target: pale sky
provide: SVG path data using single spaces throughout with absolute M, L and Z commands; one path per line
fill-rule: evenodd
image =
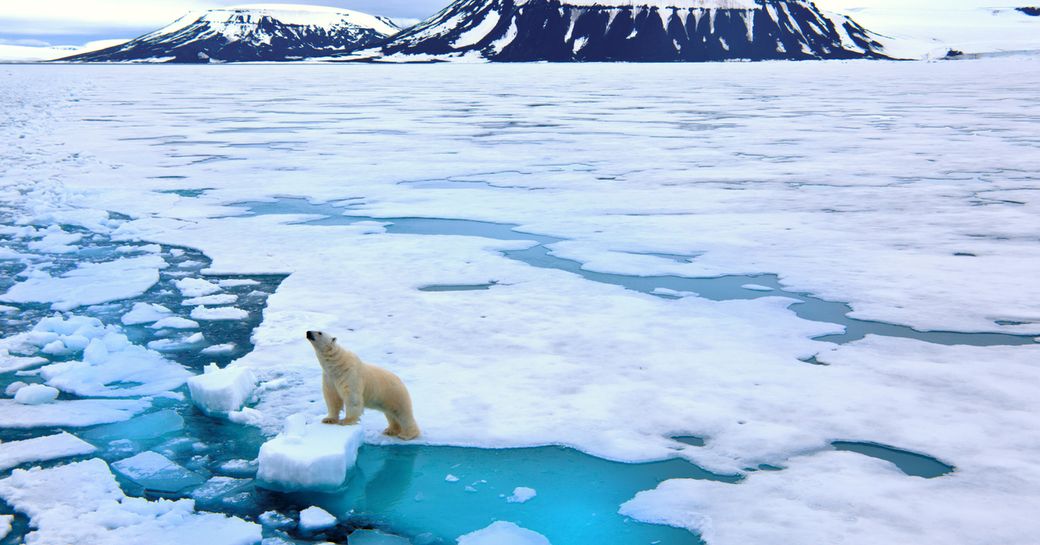
M 28 45 L 75 45 L 94 40 L 118 38 L 131 38 L 166 25 L 189 11 L 249 3 L 264 3 L 245 0 L 0 0 L 0 43 Z M 373 14 L 404 19 L 424 19 L 449 4 L 452 0 L 269 0 L 270 2 L 326 5 L 357 10 Z M 816 0 L 820 8 L 843 11 L 859 7 L 926 8 L 968 8 L 972 7 L 1018 5 L 1012 0 Z M 1020 4 L 1029 4 L 1028 0 L 1021 0 Z

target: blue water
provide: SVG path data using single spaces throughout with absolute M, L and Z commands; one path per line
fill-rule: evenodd
M 584 269 L 581 262 L 556 256 L 548 246 L 565 239 L 516 230 L 515 225 L 479 221 L 436 218 L 380 218 L 350 214 L 351 208 L 363 205 L 362 201 L 354 199 L 324 203 L 313 203 L 303 198 L 285 197 L 274 200 L 237 203 L 233 206 L 246 209 L 246 215 L 304 214 L 323 217 L 299 222 L 306 225 L 340 225 L 366 221 L 389 223 L 385 228 L 388 233 L 404 234 L 472 236 L 502 240 L 529 240 L 537 243 L 528 249 L 502 252 L 507 257 L 537 267 L 566 271 L 594 282 L 609 284 L 671 300 L 677 296 L 654 292 L 661 288 L 683 292 L 693 292 L 707 299 L 721 301 L 777 296 L 793 299 L 790 309 L 802 319 L 841 325 L 845 333 L 821 336 L 817 340 L 841 344 L 860 340 L 869 334 L 892 337 L 910 338 L 943 345 L 971 345 L 980 346 L 1032 344 L 1036 342 L 1033 336 L 1007 334 L 936 331 L 921 331 L 907 326 L 852 318 L 847 315 L 853 310 L 847 303 L 824 300 L 806 293 L 785 290 L 776 274 L 731 275 L 703 278 L 693 278 L 668 275 L 652 276 L 637 276 L 596 272 Z M 421 289 L 432 291 L 476 290 L 494 287 L 490 283 L 465 286 L 429 286 Z M 680 261 L 697 257 L 667 254 L 647 254 Z M 771 292 L 742 287 L 749 284 L 770 287 Z
M 836 441 L 831 444 L 836 450 L 849 451 L 884 460 L 893 464 L 904 473 L 908 475 L 926 478 L 934 478 L 953 473 L 955 467 L 930 456 L 876 443 L 864 442 Z

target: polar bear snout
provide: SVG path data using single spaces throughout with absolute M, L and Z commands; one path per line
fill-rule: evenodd
M 316 340 L 315 339 L 317 333 L 318 334 L 321 332 L 310 331 L 306 331 L 306 336 L 307 340 L 312 341 Z

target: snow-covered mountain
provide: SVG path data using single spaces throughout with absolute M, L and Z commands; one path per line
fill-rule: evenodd
M 375 53 L 387 60 L 481 58 L 496 61 L 714 61 L 733 59 L 765 60 L 770 59 L 878 58 L 886 56 L 874 35 L 847 17 L 823 12 L 808 0 L 459 0 L 433 17 L 397 35 Z
M 167 26 L 118 46 L 61 59 L 65 61 L 92 62 L 205 62 L 279 61 L 332 55 L 371 45 L 396 33 L 399 29 L 388 19 L 348 10 L 313 6 L 272 4 L 234 7 L 190 13 Z

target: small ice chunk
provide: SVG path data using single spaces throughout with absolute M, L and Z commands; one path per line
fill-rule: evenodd
M 196 278 L 183 278 L 175 282 L 176 287 L 178 288 L 184 297 L 198 297 L 208 295 L 219 292 L 221 288 L 215 284 L 205 280 Z
M 408 539 L 403 537 L 384 533 L 377 530 L 362 529 L 353 531 L 348 537 L 348 542 L 352 545 L 410 545 L 411 543 Z
M 338 523 L 336 517 L 315 505 L 301 511 L 299 527 L 303 532 L 314 532 L 326 529 L 334 526 Z
M 145 440 L 158 438 L 182 430 L 185 425 L 184 419 L 172 409 L 164 409 L 135 418 L 125 422 L 98 427 L 82 433 L 81 436 L 88 440 L 98 444 L 107 443 L 114 440 Z
M 511 496 L 507 497 L 507 501 L 510 503 L 524 503 L 535 497 L 537 493 L 535 489 L 527 487 L 516 487 Z
M 16 371 L 44 363 L 49 360 L 41 357 L 27 357 L 10 355 L 9 351 L 4 348 L 0 348 L 0 373 Z
M 57 356 L 66 355 L 72 351 L 60 340 L 55 340 L 48 343 L 39 351 L 44 354 Z
M 180 317 L 173 316 L 161 319 L 157 321 L 149 327 L 153 329 L 195 329 L 199 327 L 199 323 L 195 321 Z
M 215 294 L 213 295 L 203 296 L 186 299 L 181 303 L 185 306 L 204 305 L 226 305 L 235 303 L 238 298 L 236 295 L 228 294 Z
M 57 434 L 18 441 L 12 441 L 0 443 L 0 472 L 27 462 L 33 462 L 46 461 L 73 456 L 91 454 L 97 450 L 94 446 L 65 431 Z
M 13 515 L 0 515 L 0 540 L 6 537 L 11 531 L 14 518 Z
M 158 304 L 142 303 L 135 303 L 132 309 L 121 317 L 121 322 L 126 325 L 136 325 L 149 323 L 153 323 L 171 315 L 172 311 L 166 307 Z
M 258 480 L 273 488 L 285 490 L 337 488 L 346 480 L 349 470 L 354 467 L 358 450 L 363 441 L 364 433 L 361 425 L 341 426 L 317 423 L 307 424 L 304 415 L 297 414 L 287 418 L 286 431 L 262 445 L 259 454 Z
M 28 384 L 19 380 L 8 385 L 5 390 L 5 395 L 10 396 L 14 396 L 18 390 L 27 386 Z
M 650 292 L 655 295 L 659 295 L 668 297 L 679 298 L 694 296 L 698 296 L 698 293 L 690 291 L 684 291 L 671 289 L 669 288 L 657 287 Z
M 198 320 L 210 321 L 223 320 L 240 320 L 248 317 L 249 313 L 245 310 L 233 307 L 214 307 L 198 306 L 192 310 L 190 314 L 191 318 Z
M 236 347 L 235 343 L 227 343 L 223 344 L 212 345 L 201 350 L 200 353 L 206 355 L 218 355 L 231 353 L 235 351 Z
M 55 388 L 39 384 L 33 384 L 21 388 L 15 393 L 14 400 L 18 403 L 25 405 L 37 405 L 50 403 L 56 400 L 60 392 Z
M 497 521 L 487 527 L 459 537 L 457 541 L 457 545 L 551 545 L 550 541 L 544 536 L 536 532 L 521 527 L 511 522 L 503 521 Z
M 257 460 L 236 459 L 225 462 L 219 466 L 219 471 L 232 476 L 246 476 L 255 475 L 257 470 Z
M 147 490 L 166 492 L 178 492 L 187 488 L 202 484 L 205 480 L 197 474 L 170 460 L 161 454 L 151 451 L 147 451 L 113 463 L 112 467 L 126 477 Z
M 247 407 L 243 407 L 241 410 L 228 413 L 227 418 L 232 422 L 243 425 L 247 425 L 257 427 L 261 427 L 263 422 L 263 413 L 255 409 Z
M 158 339 L 150 342 L 146 345 L 149 349 L 161 352 L 171 352 L 193 348 L 201 343 L 205 342 L 205 337 L 200 331 L 193 334 L 175 339 Z
M 758 284 L 745 284 L 741 286 L 744 289 L 755 291 L 773 291 L 774 288 Z
M 447 482 L 455 482 L 459 481 L 459 477 L 456 476 L 452 474 L 449 474 L 445 476 L 444 480 Z
M 201 409 L 208 413 L 228 413 L 239 410 L 251 397 L 257 385 L 257 379 L 251 370 L 240 366 L 220 368 L 215 364 L 210 364 L 205 369 L 203 374 L 192 377 L 187 381 L 193 402 Z
M 215 476 L 208 480 L 204 484 L 192 491 L 191 497 L 201 503 L 206 504 L 220 503 L 224 499 L 231 497 L 246 490 L 252 483 L 252 479 L 243 479 L 221 476 Z
M 263 526 L 276 529 L 288 527 L 294 524 L 292 518 L 276 511 L 266 511 L 259 516 L 259 521 Z

